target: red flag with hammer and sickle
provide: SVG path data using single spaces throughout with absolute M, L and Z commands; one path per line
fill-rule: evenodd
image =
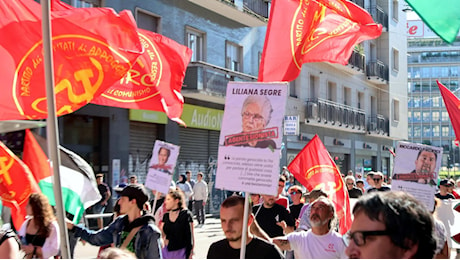
M 18 231 L 27 216 L 25 206 L 26 208 L 30 194 L 36 192 L 41 192 L 29 168 L 11 151 L 0 141 L 0 194 L 3 205 L 11 208 L 13 224 Z
M 56 110 L 58 116 L 71 113 L 92 101 L 94 97 L 101 95 L 106 89 L 125 76 L 143 49 L 138 37 L 136 23 L 130 11 L 123 11 L 118 14 L 108 8 L 78 8 L 73 10 L 55 11 L 51 13 L 52 43 L 54 70 Z M 23 119 L 41 119 L 47 117 L 47 110 L 43 51 L 43 40 L 41 25 L 41 6 L 33 0 L 1 0 L 0 5 L 0 35 L 8 35 L 0 38 L 0 81 L 2 88 L 2 92 L 0 96 L 0 120 Z
M 271 13 L 268 23 L 258 80 L 262 82 L 281 81 L 293 81 L 299 74 L 303 63 L 312 62 L 330 62 L 346 65 L 355 45 L 365 40 L 377 38 L 382 33 L 382 25 L 375 23 L 369 13 L 351 1 L 341 0 L 272 0 Z

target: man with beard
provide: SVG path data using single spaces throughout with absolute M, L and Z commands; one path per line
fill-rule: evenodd
M 207 258 L 210 259 L 240 259 L 240 252 L 242 236 L 246 235 L 246 246 L 245 259 L 278 259 L 283 258 L 280 252 L 274 245 L 267 242 L 252 235 L 248 228 L 254 223 L 254 216 L 250 213 L 248 220 L 248 226 L 247 233 L 243 235 L 244 211 L 244 205 L 245 201 L 244 197 L 238 196 L 229 196 L 221 205 L 220 212 L 221 226 L 226 238 L 222 240 L 212 243 L 208 251 Z
M 310 219 L 311 229 L 305 232 L 304 231 L 291 233 L 283 237 L 277 237 L 273 239 L 273 243 L 277 245 L 282 250 L 293 250 L 296 259 L 340 259 L 347 258 L 345 251 L 346 247 L 341 235 L 333 230 L 335 215 L 335 208 L 332 202 L 328 199 L 324 197 L 320 197 L 312 203 L 310 215 Z

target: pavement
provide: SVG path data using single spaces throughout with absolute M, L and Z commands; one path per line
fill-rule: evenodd
M 221 228 L 220 224 L 220 220 L 218 216 L 207 215 L 204 225 L 198 227 L 196 220 L 194 220 L 194 224 L 195 246 L 193 258 L 196 259 L 205 259 L 206 257 L 209 246 L 213 243 L 224 238 L 224 235 Z M 88 243 L 83 244 L 83 243 L 79 241 L 76 246 L 74 254 L 74 259 L 95 259 L 99 250 L 99 247 L 93 246 Z

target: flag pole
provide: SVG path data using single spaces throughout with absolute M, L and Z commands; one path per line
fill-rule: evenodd
M 244 209 L 243 226 L 241 243 L 240 252 L 240 259 L 245 259 L 246 246 L 247 240 L 248 223 L 249 213 L 249 201 L 250 193 L 246 192 L 245 193 L 245 200 Z
M 60 239 L 61 243 L 60 248 L 60 254 L 63 259 L 70 259 L 70 256 L 67 227 L 65 220 L 65 216 L 64 207 L 61 190 L 60 173 L 60 159 L 58 149 L 59 144 L 58 137 L 56 110 L 54 87 L 53 55 L 52 50 L 50 7 L 50 0 L 40 0 L 42 9 L 42 30 L 43 38 L 44 58 L 45 78 L 48 114 L 47 119 L 47 139 L 50 164 L 53 171 L 53 188 L 54 190 L 57 218 L 60 228 Z

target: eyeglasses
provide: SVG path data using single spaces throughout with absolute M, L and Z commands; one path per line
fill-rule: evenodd
M 260 114 L 256 114 L 248 112 L 243 112 L 242 115 L 243 119 L 250 120 L 248 119 L 253 119 L 255 121 L 261 121 L 265 118 L 261 115 Z
M 381 178 L 373 178 L 374 182 L 378 182 L 382 180 Z
M 352 239 L 355 245 L 359 247 L 364 246 L 366 243 L 366 238 L 369 236 L 383 236 L 390 235 L 389 231 L 385 230 L 380 230 L 376 231 L 357 231 L 350 233 L 349 231 L 344 237 L 343 235 L 346 246 L 349 246 L 349 243 L 351 239 Z
M 346 185 L 354 185 L 354 183 L 348 182 L 347 181 Z

